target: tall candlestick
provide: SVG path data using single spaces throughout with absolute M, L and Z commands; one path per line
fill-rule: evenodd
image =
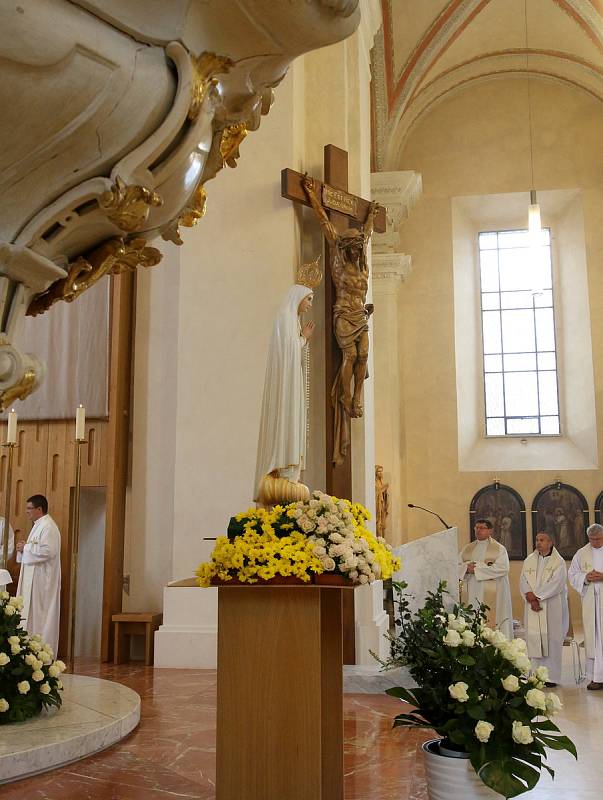
M 80 404 L 76 411 L 76 420 L 75 437 L 76 441 L 83 441 L 85 438 L 85 408 Z
M 17 444 L 17 414 L 13 408 L 8 415 L 8 424 L 7 433 L 6 444 Z

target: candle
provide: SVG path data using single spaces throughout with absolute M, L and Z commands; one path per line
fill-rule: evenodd
M 13 408 L 8 415 L 8 425 L 6 443 L 9 444 L 17 444 L 17 414 Z
M 81 441 L 85 440 L 85 408 L 80 404 L 76 411 L 76 421 L 75 436 L 76 440 Z

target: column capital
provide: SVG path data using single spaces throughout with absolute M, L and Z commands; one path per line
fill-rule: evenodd
M 399 249 L 399 227 L 402 220 L 408 217 L 412 208 L 421 194 L 422 190 L 422 178 L 420 173 L 413 171 L 395 171 L 371 173 L 371 188 L 372 198 L 386 208 L 387 230 L 384 234 L 374 234 L 374 249 L 378 253 L 396 253 Z
M 380 289 L 388 291 L 397 291 L 410 272 L 412 265 L 412 260 L 410 255 L 401 253 L 373 253 L 372 260 L 373 291 L 379 291 Z

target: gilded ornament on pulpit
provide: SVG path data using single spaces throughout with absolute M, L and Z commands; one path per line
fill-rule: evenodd
M 147 220 L 151 207 L 160 207 L 163 202 L 161 197 L 155 192 L 145 187 L 137 185 L 128 185 L 117 175 L 113 187 L 101 195 L 98 200 L 99 206 L 106 212 L 107 216 L 117 227 L 126 232 L 131 233 L 141 228 Z

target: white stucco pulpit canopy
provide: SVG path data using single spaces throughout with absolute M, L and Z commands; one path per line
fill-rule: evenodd
M 348 37 L 360 23 L 359 0 L 292 0 L 278 4 L 266 0 L 91 0 L 26 0 L 0 6 L 0 137 L 3 145 L 0 160 L 1 207 L 0 212 L 0 407 L 28 394 L 40 382 L 41 368 L 35 359 L 25 358 L 8 342 L 18 336 L 18 323 L 25 313 L 40 314 L 58 300 L 72 300 L 104 275 L 157 264 L 161 253 L 147 244 L 158 236 L 180 244 L 179 226 L 192 226 L 205 212 L 205 185 L 224 165 L 235 166 L 240 143 L 269 110 L 274 90 L 296 56 Z

